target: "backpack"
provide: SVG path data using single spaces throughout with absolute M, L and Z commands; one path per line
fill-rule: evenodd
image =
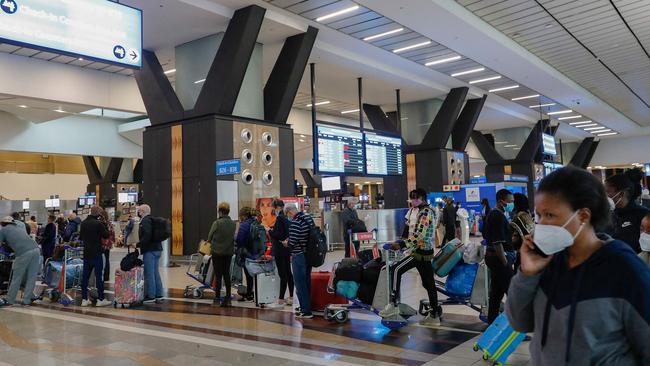
M 249 234 L 249 249 L 252 259 L 256 259 L 263 255 L 266 250 L 267 234 L 264 226 L 256 221 L 251 223 Z
M 321 266 L 324 264 L 327 251 L 327 242 L 326 237 L 322 231 L 313 222 L 309 223 L 310 227 L 308 239 L 306 247 L 306 256 L 307 264 L 312 267 L 316 268 Z
M 151 241 L 154 243 L 162 242 L 170 238 L 171 234 L 171 228 L 167 220 L 161 217 L 151 217 L 152 223 L 152 237 Z
M 138 266 L 142 266 L 143 264 L 142 260 L 139 259 L 139 252 L 136 248 L 133 252 L 130 252 L 121 260 L 120 265 L 120 269 L 123 271 L 127 272 Z

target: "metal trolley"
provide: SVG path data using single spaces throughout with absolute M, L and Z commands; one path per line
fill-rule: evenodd
M 185 274 L 198 283 L 198 286 L 193 285 L 189 285 L 185 287 L 183 297 L 188 298 L 192 297 L 195 298 L 203 298 L 204 294 L 204 290 L 208 289 L 212 289 L 212 287 L 209 283 L 205 283 L 202 277 L 203 268 L 204 262 L 203 263 L 204 254 L 200 253 L 195 253 L 190 256 L 188 268 Z M 204 265 L 211 266 L 211 261 L 210 261 Z
M 7 292 L 11 279 L 12 274 L 13 262 L 14 257 L 13 253 L 6 252 L 3 248 L 0 247 L 0 261 L 3 267 L 6 266 L 3 270 L 9 268 L 9 274 L 6 279 L 0 280 L 0 294 L 3 294 Z
M 48 286 L 45 291 L 51 302 L 58 302 L 65 306 L 75 303 L 75 293 L 81 289 L 83 270 L 79 271 L 75 271 L 70 283 L 69 284 L 67 273 L 70 269 L 68 267 L 72 265 L 73 260 L 83 260 L 83 247 L 73 247 L 65 244 L 64 249 L 64 256 L 61 262 L 61 269 L 59 281 L 55 286 Z M 93 298 L 97 298 L 97 291 L 95 287 L 95 276 L 91 275 L 89 279 L 89 296 Z M 44 265 L 47 269 L 52 259 L 48 259 Z M 48 274 L 44 273 L 44 278 Z M 74 291 L 74 295 L 69 294 Z

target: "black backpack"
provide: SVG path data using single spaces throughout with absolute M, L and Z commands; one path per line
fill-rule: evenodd
M 169 222 L 165 219 L 161 217 L 151 217 L 152 223 L 152 237 L 151 241 L 155 243 L 164 241 L 170 238 L 171 234 L 171 228 Z
M 252 259 L 256 259 L 262 256 L 266 251 L 266 247 L 267 235 L 264 226 L 256 221 L 251 223 L 249 234 L 249 249 Z
M 312 267 L 315 268 L 322 266 L 324 264 L 327 251 L 327 244 L 326 237 L 322 231 L 313 222 L 309 222 L 310 227 L 308 239 L 306 249 L 306 256 L 307 264 Z

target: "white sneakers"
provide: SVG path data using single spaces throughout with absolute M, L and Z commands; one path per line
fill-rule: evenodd
M 429 314 L 426 317 L 419 322 L 420 325 L 426 327 L 436 327 L 441 325 L 441 322 L 440 317 L 434 317 L 433 315 Z
M 113 303 L 110 301 L 105 299 L 103 300 L 97 300 L 97 301 L 95 305 L 97 307 L 104 307 L 109 306 Z M 81 307 L 88 307 L 92 306 L 92 302 L 89 300 L 82 300 L 81 305 Z
M 398 307 L 391 303 L 390 303 L 386 305 L 384 309 L 379 312 L 379 314 L 382 318 L 386 318 L 398 315 L 400 314 L 400 311 Z

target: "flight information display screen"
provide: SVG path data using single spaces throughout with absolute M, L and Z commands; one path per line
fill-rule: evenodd
M 364 174 L 364 167 L 365 163 L 363 147 L 363 134 L 357 130 L 334 126 L 321 125 L 317 125 L 317 143 L 315 155 L 317 162 L 316 171 L 322 173 L 331 173 L 347 175 L 360 175 Z
M 402 142 L 401 138 L 392 137 L 380 135 L 373 133 L 365 133 L 366 164 L 366 170 L 368 175 L 375 175 L 396 176 L 403 175 L 403 165 Z

